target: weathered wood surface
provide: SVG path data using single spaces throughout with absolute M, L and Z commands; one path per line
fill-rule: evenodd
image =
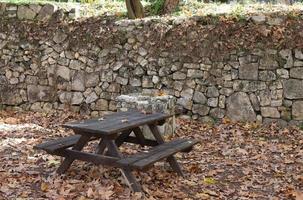
M 156 162 L 163 159 L 175 154 L 176 153 L 193 146 L 194 145 L 198 143 L 198 141 L 196 140 L 184 139 L 179 139 L 159 145 L 152 148 L 147 152 L 143 152 L 138 154 L 133 155 L 124 159 L 122 159 L 118 161 L 117 162 L 123 165 L 128 165 L 132 168 L 137 168 L 135 169 L 143 170 L 149 167 L 155 163 Z
M 118 112 L 113 114 L 107 115 L 102 118 L 86 120 L 78 122 L 74 122 L 63 125 L 64 127 L 79 131 L 92 133 L 95 134 L 99 134 L 100 136 L 104 136 L 113 134 L 138 127 L 142 125 L 156 123 L 159 121 L 162 121 L 170 117 L 170 115 L 162 113 L 145 114 L 141 112 L 131 110 L 133 111 L 122 112 Z
M 67 137 L 59 138 L 34 146 L 35 149 L 39 149 L 44 150 L 49 153 L 51 154 L 58 150 L 64 149 L 72 146 L 76 144 L 79 139 L 80 139 L 81 135 L 72 135 Z

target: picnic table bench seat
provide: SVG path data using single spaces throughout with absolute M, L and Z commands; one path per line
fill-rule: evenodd
M 122 165 L 126 165 L 132 168 L 140 170 L 145 170 L 150 167 L 156 162 L 175 154 L 181 151 L 186 152 L 190 151 L 192 149 L 193 145 L 197 144 L 199 142 L 197 140 L 187 139 L 177 139 L 172 141 L 161 144 L 157 146 L 153 147 L 146 152 L 144 152 L 127 157 L 122 159 L 118 161 L 117 162 Z
M 77 143 L 81 137 L 81 135 L 73 135 L 71 136 L 64 137 L 62 138 L 54 139 L 38 145 L 34 146 L 34 150 L 35 149 L 43 150 L 50 154 L 53 154 L 58 151 L 61 150 L 74 146 Z M 93 140 L 97 138 L 92 138 L 89 140 Z

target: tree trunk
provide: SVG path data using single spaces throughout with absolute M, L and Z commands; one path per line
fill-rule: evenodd
M 140 1 L 141 0 L 126 0 L 126 4 L 128 15 L 129 18 L 132 19 L 139 18 L 143 18 L 144 16 L 144 9 Z
M 175 11 L 179 4 L 180 0 L 165 0 L 165 1 L 163 9 L 163 14 L 169 14 Z

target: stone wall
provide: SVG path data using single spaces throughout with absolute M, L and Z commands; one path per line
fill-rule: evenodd
M 165 93 L 176 97 L 178 105 L 192 118 L 207 121 L 227 117 L 237 121 L 257 121 L 269 122 L 276 119 L 284 125 L 288 122 L 297 123 L 303 120 L 303 59 L 302 30 L 301 18 L 285 23 L 286 18 L 272 18 L 264 17 L 249 17 L 246 21 L 229 23 L 223 22 L 213 22 L 208 18 L 174 19 L 150 19 L 130 21 L 126 20 L 116 21 L 111 19 L 101 18 L 66 24 L 43 26 L 30 23 L 6 20 L 0 21 L 0 102 L 4 108 L 17 107 L 28 110 L 48 111 L 52 109 L 70 109 L 84 113 L 90 113 L 95 116 L 107 111 L 116 111 L 116 96 L 136 92 L 156 95 Z M 285 32 L 281 31 L 281 24 L 289 26 Z M 279 32 L 282 36 L 277 39 Z
M 31 20 L 46 21 L 51 19 L 62 20 L 68 19 L 72 19 L 76 18 L 79 14 L 77 9 L 75 8 L 71 8 L 67 9 L 61 8 L 53 4 L 19 4 L 21 5 L 0 2 L 0 17 L 3 18 L 16 18 L 20 20 Z

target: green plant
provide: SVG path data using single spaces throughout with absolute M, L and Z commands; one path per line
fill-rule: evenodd
M 299 127 L 300 130 L 303 130 L 303 122 L 301 123 L 300 123 L 298 127 Z
M 155 0 L 151 5 L 151 9 L 150 11 L 152 15 L 157 15 L 161 14 L 162 10 L 164 6 L 165 0 Z

